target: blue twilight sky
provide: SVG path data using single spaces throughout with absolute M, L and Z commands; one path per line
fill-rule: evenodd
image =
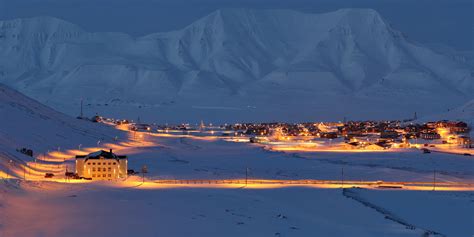
M 79 25 L 86 30 L 94 32 L 101 31 L 114 31 L 125 32 L 135 36 L 140 36 L 155 32 L 172 30 L 181 28 L 199 18 L 219 8 L 263 8 L 267 9 L 278 8 L 293 9 L 305 12 L 323 12 L 335 10 L 342 8 L 374 8 L 397 29 L 405 33 L 409 38 L 425 44 L 442 44 L 458 50 L 474 50 L 474 0 L 0 0 L 0 20 L 45 15 L 57 17 Z

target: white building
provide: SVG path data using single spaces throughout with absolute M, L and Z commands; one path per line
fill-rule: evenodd
M 111 148 L 110 151 L 101 150 L 84 156 L 80 155 L 76 156 L 76 172 L 79 177 L 88 178 L 95 180 L 115 180 L 121 178 L 125 178 L 127 174 L 128 161 L 126 156 L 119 156 L 113 153 Z

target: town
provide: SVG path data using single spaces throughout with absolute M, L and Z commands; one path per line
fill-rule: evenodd
M 126 120 L 101 119 L 99 121 L 109 121 L 119 125 L 130 123 L 128 128 L 133 131 L 142 131 L 160 134 L 180 135 L 185 134 L 199 136 L 223 136 L 229 141 L 244 141 L 275 146 L 276 149 L 292 146 L 292 150 L 303 150 L 313 147 L 313 151 L 318 151 L 318 147 L 323 151 L 349 151 L 353 150 L 364 151 L 376 150 L 380 151 L 395 148 L 417 148 L 428 154 L 431 150 L 443 152 L 460 153 L 467 156 L 472 155 L 468 149 L 474 147 L 474 143 L 469 134 L 471 130 L 470 126 L 462 121 L 450 121 L 446 120 L 421 123 L 398 121 L 363 121 L 329 122 L 281 123 L 276 122 L 268 123 L 244 123 L 217 125 L 200 123 L 196 124 L 163 125 L 139 123 L 131 123 Z
M 102 123 L 107 126 L 112 126 L 119 130 L 123 130 L 130 134 L 130 139 L 135 142 L 133 146 L 141 147 L 147 141 L 147 137 L 181 138 L 217 140 L 254 144 L 270 151 L 297 152 L 400 152 L 411 150 L 419 150 L 423 153 L 428 154 L 432 152 L 444 153 L 467 156 L 473 156 L 474 141 L 469 135 L 471 129 L 469 125 L 462 121 L 450 121 L 446 120 L 421 123 L 410 121 L 360 121 L 326 122 L 284 123 L 275 122 L 269 123 L 242 123 L 218 125 L 201 123 L 197 124 L 159 125 L 161 124 L 135 122 L 130 120 L 106 118 L 96 115 L 90 119 L 79 117 L 94 123 Z M 115 154 L 110 147 L 116 147 L 116 145 L 110 145 L 109 149 L 102 148 L 95 150 L 89 148 L 89 154 L 82 151 L 68 152 L 75 156 L 74 171 L 68 171 L 68 165 L 64 167 L 65 179 L 102 180 L 125 180 L 129 176 L 139 175 L 144 172 L 143 167 L 137 167 L 129 168 L 128 156 Z M 22 148 L 17 151 L 33 158 L 33 150 L 28 148 Z M 44 174 L 44 178 L 62 177 L 60 172 L 53 173 L 49 172 Z M 68 160 L 71 155 L 55 155 Z M 53 156 L 59 152 L 52 152 Z

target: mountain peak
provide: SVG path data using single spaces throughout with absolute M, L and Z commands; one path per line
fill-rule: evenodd
M 30 94 L 41 100 L 60 101 L 77 100 L 88 95 L 95 102 L 123 101 L 129 103 L 167 104 L 171 101 L 211 104 L 227 103 L 237 106 L 241 103 L 252 104 L 256 101 L 274 101 L 291 96 L 313 103 L 335 100 L 348 97 L 384 99 L 403 110 L 414 107 L 412 99 L 437 109 L 472 98 L 472 93 L 464 95 L 472 86 L 472 76 L 466 67 L 441 54 L 411 43 L 398 35 L 374 9 L 346 9 L 320 14 L 312 14 L 286 10 L 220 9 L 180 30 L 166 32 L 135 39 L 108 33 L 82 34 L 77 26 L 55 18 L 46 17 L 26 19 L 0 23 L 0 34 L 5 35 L 0 41 L 0 81 Z M 397 98 L 407 98 L 404 103 L 399 103 Z M 432 95 L 438 95 L 439 101 L 433 101 Z

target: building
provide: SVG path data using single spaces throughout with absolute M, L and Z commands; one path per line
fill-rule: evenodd
M 389 139 L 395 139 L 400 137 L 400 135 L 397 131 L 393 131 L 392 129 L 392 131 L 386 130 L 387 131 L 382 131 L 380 134 L 380 138 Z
M 439 134 L 435 132 L 422 132 L 419 137 L 422 139 L 428 140 L 432 140 L 439 139 L 441 138 L 440 134 Z
M 458 145 L 460 145 L 465 148 L 471 148 L 472 144 L 472 141 L 470 137 L 466 136 L 458 136 L 456 140 Z
M 449 124 L 448 122 L 448 127 L 451 133 L 460 134 L 464 133 L 468 133 L 470 130 L 469 126 L 464 122 L 450 122 Z
M 102 150 L 86 155 L 76 155 L 76 172 L 79 177 L 88 178 L 95 180 L 115 180 L 121 178 L 125 178 L 127 174 L 128 161 L 126 156 L 119 156 L 113 153 L 111 148 L 110 151 L 106 151 Z

